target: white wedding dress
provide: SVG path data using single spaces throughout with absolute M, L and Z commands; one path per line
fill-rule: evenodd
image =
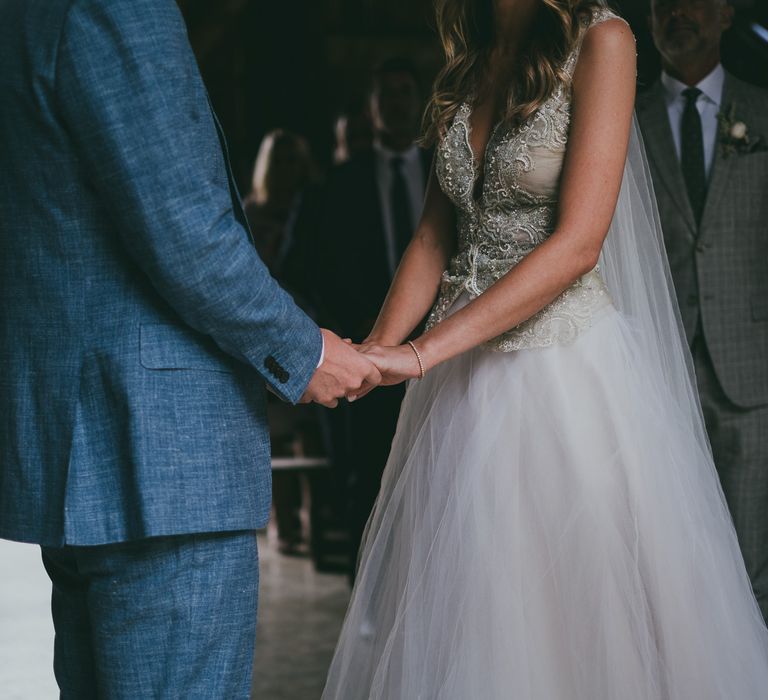
M 658 222 L 635 127 L 617 211 L 598 266 L 530 320 L 489 343 L 439 365 L 408 387 L 376 507 L 369 521 L 356 584 L 323 696 L 327 700 L 765 700 L 768 696 L 768 636 L 748 580 L 705 437 L 660 244 Z M 559 177 L 568 138 L 570 87 L 566 82 L 529 121 L 516 128 L 500 123 L 489 138 L 480 199 L 472 199 L 478 169 L 469 144 L 470 103 L 462 105 L 437 152 L 437 178 L 457 209 L 459 245 L 428 323 L 432 326 L 481 293 L 551 233 L 555 224 Z M 578 56 L 578 46 L 564 66 L 570 76 Z M 590 24 L 615 16 L 601 10 Z

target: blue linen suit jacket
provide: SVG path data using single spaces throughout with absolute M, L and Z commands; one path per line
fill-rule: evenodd
M 211 110 L 178 8 L 172 0 L 4 0 L 0 7 L 0 411 L 0 537 L 52 546 L 101 544 L 160 535 L 259 528 L 266 521 L 270 499 L 270 459 L 265 407 L 265 381 L 289 402 L 298 401 L 314 371 L 323 345 L 318 328 L 271 278 L 252 245 L 227 162 L 223 138 Z

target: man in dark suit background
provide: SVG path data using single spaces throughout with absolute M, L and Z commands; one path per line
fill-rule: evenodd
M 339 333 L 358 342 L 366 338 L 372 328 L 402 255 L 419 221 L 432 155 L 417 146 L 422 106 L 416 72 L 410 62 L 401 58 L 393 58 L 380 63 L 373 72 L 369 97 L 369 108 L 374 135 L 373 149 L 355 155 L 331 171 L 318 208 L 305 215 L 316 252 L 311 256 L 312 287 L 316 306 L 324 322 Z M 347 517 L 351 540 L 351 564 L 354 568 L 362 532 L 378 492 L 381 476 L 389 451 L 403 394 L 402 385 L 380 389 L 345 409 L 345 415 L 332 416 L 335 460 L 347 477 Z
M 670 264 L 687 337 L 691 345 L 703 411 L 716 464 L 755 593 L 764 617 L 768 620 L 768 196 L 768 92 L 742 82 L 723 69 L 720 60 L 720 36 L 730 26 L 733 10 L 725 0 L 652 0 L 652 33 L 662 58 L 663 72 L 660 80 L 638 98 L 637 113 L 647 149 Z
M 396 58 L 380 63 L 373 72 L 369 101 L 369 108 L 374 134 L 373 148 L 357 154 L 331 171 L 324 189 L 319 213 L 314 209 L 311 224 L 315 249 L 312 273 L 315 279 L 317 301 L 323 313 L 332 320 L 341 332 L 358 341 L 364 339 L 372 327 L 401 257 L 419 220 L 430 164 L 430 154 L 417 146 L 422 105 L 415 70 L 407 60 Z
M 307 317 L 269 275 L 252 244 L 227 160 L 223 137 L 210 106 L 174 0 L 9 0 L 0 4 L 0 153 L 0 417 L 0 537 L 41 545 L 44 563 L 53 583 L 52 610 L 56 633 L 54 667 L 62 698 L 249 698 L 255 633 L 258 572 L 256 529 L 264 526 L 270 505 L 270 457 L 265 408 L 265 384 L 287 402 L 314 400 L 330 405 L 379 374 L 371 363 Z

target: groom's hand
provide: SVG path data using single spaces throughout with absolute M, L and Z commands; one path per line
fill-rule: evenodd
M 339 398 L 356 396 L 363 387 L 376 387 L 381 381 L 381 374 L 373 362 L 329 330 L 321 329 L 325 345 L 325 353 L 323 361 L 314 374 L 300 402 L 303 403 L 316 402 L 331 408 L 336 406 Z

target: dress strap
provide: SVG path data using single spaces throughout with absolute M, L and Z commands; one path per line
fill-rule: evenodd
M 623 18 L 607 7 L 596 9 L 591 15 L 585 16 L 580 20 L 583 27 L 582 38 L 587 29 L 610 19 L 618 19 L 627 23 Z

